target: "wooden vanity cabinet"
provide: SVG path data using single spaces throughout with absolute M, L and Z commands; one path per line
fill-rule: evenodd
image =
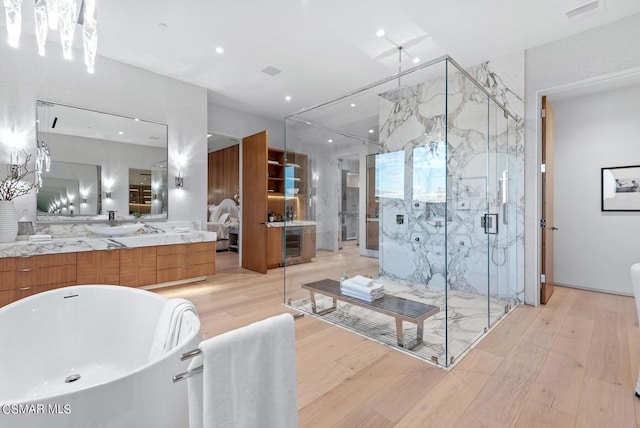
M 0 258 L 0 306 L 40 292 L 76 284 L 76 253 L 43 255 L 27 257 Z
M 77 284 L 105 284 L 120 285 L 120 257 L 119 250 L 113 250 L 91 251 L 77 253 Z
M 0 307 L 20 299 L 40 292 L 73 285 L 98 284 L 107 284 L 137 287 L 209 276 L 215 274 L 216 241 L 204 242 L 80 252 L 22 257 L 0 258 Z
M 136 287 L 155 284 L 157 283 L 156 265 L 157 247 L 153 246 L 148 247 L 126 248 L 118 250 L 119 254 L 119 284 L 125 286 Z
M 160 283 L 177 281 L 185 279 L 209 276 L 215 274 L 215 266 L 216 242 L 202 242 L 200 243 L 168 245 L 157 247 L 157 282 Z

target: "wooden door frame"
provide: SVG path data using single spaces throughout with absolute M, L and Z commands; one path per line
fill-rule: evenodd
M 541 97 L 541 158 L 541 165 L 545 165 L 545 171 L 540 170 L 541 193 L 540 202 L 540 243 L 539 252 L 540 258 L 539 293 L 539 302 L 546 305 L 553 293 L 553 266 L 547 266 L 549 261 L 553 264 L 553 259 L 549 260 L 548 251 L 553 251 L 553 240 L 550 240 L 548 235 L 553 228 L 552 219 L 548 217 L 547 209 L 550 204 L 553 210 L 553 202 L 549 201 L 549 197 L 553 198 L 553 194 L 547 195 L 548 175 L 546 167 L 549 162 L 548 156 L 552 156 L 547 153 L 547 111 L 553 112 L 552 106 L 548 101 L 547 94 Z M 545 282 L 541 281 L 543 273 L 545 276 Z M 548 240 L 551 248 L 547 248 Z M 548 224 L 542 225 L 543 220 Z M 553 169 L 552 164 L 549 173 Z M 552 146 L 550 152 L 553 153 Z M 552 140 L 551 145 L 555 144 Z

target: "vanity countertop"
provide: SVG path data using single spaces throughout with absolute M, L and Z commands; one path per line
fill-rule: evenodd
M 278 227 L 282 228 L 286 226 L 287 227 L 313 226 L 315 226 L 316 222 L 314 221 L 300 220 L 296 220 L 292 221 L 281 221 L 269 222 L 266 227 Z
M 216 232 L 196 231 L 191 231 L 183 233 L 171 232 L 147 233 L 118 237 L 71 237 L 57 238 L 45 241 L 18 241 L 11 243 L 0 244 L 0 258 L 7 257 L 26 257 L 38 255 L 117 249 L 122 248 L 130 248 L 165 245 L 195 243 L 199 242 L 216 241 L 217 236 Z

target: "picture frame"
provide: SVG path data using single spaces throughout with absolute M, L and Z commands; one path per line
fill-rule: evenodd
M 630 166 L 621 166 L 601 168 L 601 212 L 629 212 L 640 211 L 640 165 L 634 165 Z

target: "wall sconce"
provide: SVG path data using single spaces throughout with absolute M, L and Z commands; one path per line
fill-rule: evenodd
M 177 176 L 175 178 L 175 184 L 176 188 L 182 189 L 184 184 L 183 177 L 181 172 L 179 172 Z
M 105 195 L 107 199 L 111 199 L 112 195 L 112 192 L 111 191 L 107 191 L 106 190 Z
M 87 202 L 88 196 L 87 194 L 83 194 L 81 197 L 81 204 L 86 204 Z

